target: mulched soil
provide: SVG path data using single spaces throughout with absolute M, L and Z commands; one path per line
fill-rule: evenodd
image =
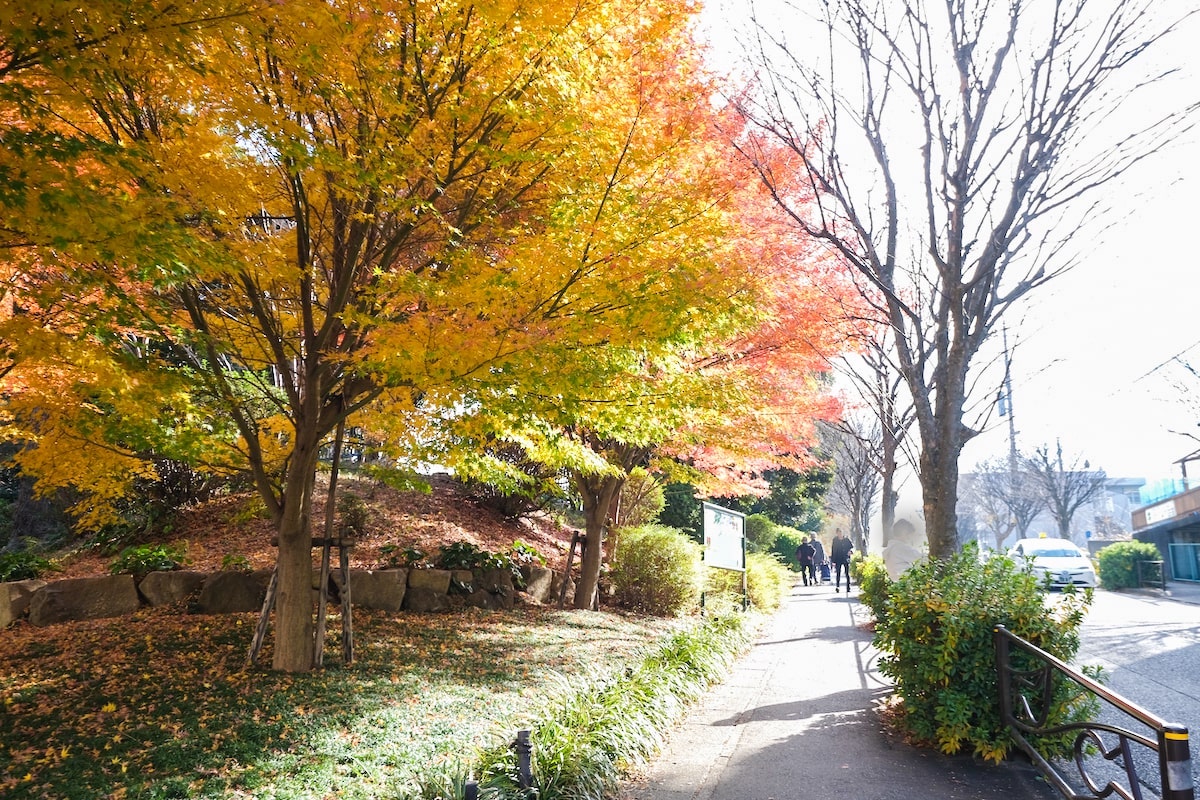
M 490 552 L 507 552 L 517 538 L 537 549 L 552 569 L 564 568 L 573 532 L 542 513 L 518 520 L 509 519 L 469 497 L 458 482 L 446 475 L 429 476 L 432 492 L 399 491 L 366 480 L 342 476 L 338 491 L 358 494 L 369 506 L 368 528 L 350 551 L 351 567 L 367 569 L 383 567 L 388 559 L 383 547 L 415 547 L 435 559 L 439 547 L 465 541 Z M 182 510 L 171 530 L 154 538 L 157 543 L 187 542 L 187 569 L 207 572 L 220 570 L 227 555 L 244 557 L 253 569 L 270 569 L 275 565 L 276 549 L 271 543 L 274 531 L 269 519 L 247 518 L 255 500 L 252 494 L 222 496 L 196 507 Z M 113 557 L 82 546 L 60 560 L 64 571 L 54 574 L 55 579 L 107 574 Z M 320 478 L 312 516 L 316 525 L 324 519 L 324 495 L 328 485 Z

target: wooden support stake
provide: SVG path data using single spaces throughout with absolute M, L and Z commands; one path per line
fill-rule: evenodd
M 354 657 L 350 571 L 349 560 L 349 546 L 344 541 L 339 548 L 339 559 L 342 581 L 341 597 L 342 611 L 342 652 L 344 665 L 349 665 L 353 663 Z
M 246 666 L 252 665 L 257 658 L 263 645 L 269 624 L 270 614 L 274 606 L 278 580 L 278 567 L 276 567 L 270 578 L 261 614 L 251 644 L 246 660 Z
M 316 628 L 314 637 L 313 668 L 323 667 L 324 650 L 327 625 L 326 621 L 331 549 L 333 542 L 337 496 L 336 492 L 340 461 L 344 436 L 345 422 L 343 418 L 337 424 L 333 447 L 331 469 L 325 508 L 324 533 L 322 541 L 322 553 Z M 344 549 L 339 546 L 339 555 L 344 555 Z
M 319 583 L 319 594 L 313 656 L 313 664 L 316 669 L 323 666 L 324 647 L 326 635 L 326 620 L 328 597 L 328 584 L 330 576 L 330 569 L 331 549 L 330 540 L 326 538 L 322 546 L 322 552 Z
M 578 533 L 574 533 L 572 539 L 561 587 L 557 606 L 559 610 L 565 609 L 567 590 L 576 549 L 581 540 L 581 535 Z

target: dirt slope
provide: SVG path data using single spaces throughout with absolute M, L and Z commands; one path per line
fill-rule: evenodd
M 431 476 L 432 492 L 399 491 L 351 476 L 341 478 L 340 491 L 359 495 L 370 508 L 366 535 L 360 537 L 351 553 L 351 567 L 378 568 L 388 559 L 382 549 L 387 546 L 416 547 L 433 559 L 440 546 L 465 541 L 492 552 L 506 552 L 517 538 L 536 548 L 553 568 L 563 568 L 573 532 L 543 514 L 521 521 L 507 519 L 470 499 L 450 477 Z M 174 528 L 154 540 L 164 543 L 186 542 L 189 570 L 217 571 L 228 555 L 245 558 L 253 568 L 273 568 L 276 549 L 270 544 L 273 532 L 270 521 L 253 516 L 254 500 L 251 495 L 222 497 L 182 512 Z M 83 547 L 62 560 L 64 568 L 57 578 L 106 574 L 113 557 Z M 325 483 L 321 482 L 313 514 L 317 527 L 323 522 Z

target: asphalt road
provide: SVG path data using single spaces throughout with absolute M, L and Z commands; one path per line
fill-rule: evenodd
M 1157 597 L 1098 591 L 1083 629 L 1077 663 L 1099 665 L 1105 669 L 1104 683 L 1118 694 L 1167 721 L 1186 726 L 1190 732 L 1193 776 L 1193 784 L 1200 787 L 1200 754 L 1196 751 L 1200 737 L 1200 606 Z M 1147 796 L 1161 796 L 1158 762 L 1154 752 L 1135 747 L 1134 759 Z M 1089 760 L 1089 773 L 1103 781 L 1119 772 L 1117 768 L 1095 757 Z M 1132 728 L 1130 717 L 1109 708 L 1101 716 L 1102 721 Z

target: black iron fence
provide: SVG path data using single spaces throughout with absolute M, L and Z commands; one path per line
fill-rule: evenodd
M 1090 800 L 1115 796 L 1131 800 L 1143 800 L 1143 785 L 1150 786 L 1154 776 L 1139 774 L 1137 749 L 1156 753 L 1162 800 L 1195 800 L 1187 727 L 1165 721 L 1124 698 L 1000 625 L 996 627 L 994 636 L 1002 717 L 1016 742 L 1053 786 L 1068 800 Z M 1050 725 L 1048 718 L 1063 681 L 1068 681 L 1131 720 L 1137 729 L 1096 721 L 1087 721 Z M 1039 751 L 1034 741 L 1040 737 L 1073 734 L 1073 776 L 1064 773 Z M 1113 765 L 1118 777 L 1098 778 L 1096 765 Z M 1019 664 L 1014 663 L 1014 654 L 1020 654 Z
M 1148 587 L 1166 590 L 1166 573 L 1163 560 L 1139 560 L 1135 562 L 1139 587 Z

